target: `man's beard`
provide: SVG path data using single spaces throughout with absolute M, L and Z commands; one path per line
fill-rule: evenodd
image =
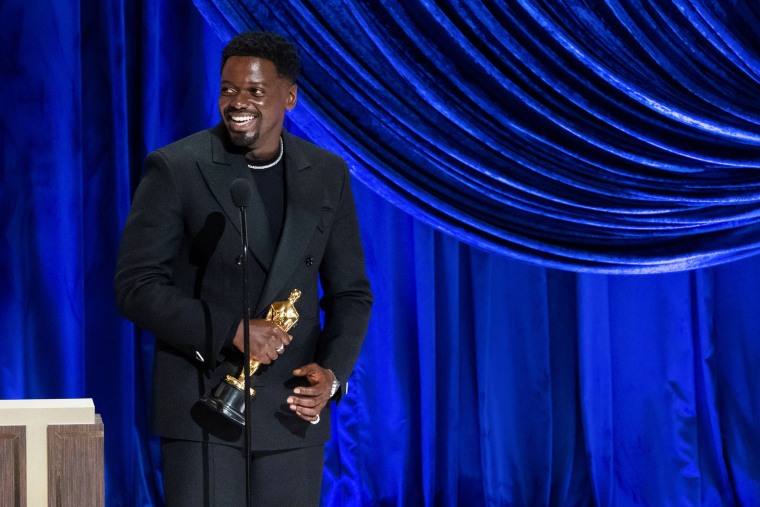
M 258 132 L 232 132 L 228 131 L 230 138 L 231 143 L 236 146 L 246 148 L 251 148 L 254 143 L 258 140 L 259 136 Z

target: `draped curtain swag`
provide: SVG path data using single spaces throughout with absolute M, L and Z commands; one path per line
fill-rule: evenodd
M 749 1 L 526 1 L 382 1 L 269 2 L 195 0 L 224 41 L 242 29 L 267 27 L 288 35 L 304 49 L 304 73 L 300 85 L 308 115 L 319 118 L 320 128 L 353 158 L 356 176 L 392 203 L 441 230 L 479 248 L 563 269 L 616 273 L 652 273 L 708 266 L 757 253 L 760 243 L 760 103 L 757 99 L 760 75 L 759 5 Z

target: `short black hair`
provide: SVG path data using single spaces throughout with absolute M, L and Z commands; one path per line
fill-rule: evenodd
M 246 31 L 233 38 L 224 48 L 222 52 L 222 69 L 230 56 L 243 56 L 256 57 L 272 61 L 275 65 L 279 77 L 286 78 L 293 82 L 297 79 L 300 69 L 300 60 L 297 49 L 289 40 L 276 33 L 263 31 Z

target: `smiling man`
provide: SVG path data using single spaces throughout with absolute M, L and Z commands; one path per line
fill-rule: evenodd
M 156 336 L 152 418 L 161 437 L 165 496 L 168 506 L 245 506 L 245 462 L 249 459 L 254 505 L 319 505 L 325 441 L 330 437 L 330 401 L 341 398 L 367 329 L 372 302 L 347 167 L 343 159 L 283 130 L 284 115 L 296 105 L 299 58 L 295 47 L 281 36 L 266 32 L 246 32 L 233 39 L 223 50 L 219 102 L 222 123 L 150 153 L 125 226 L 115 278 L 116 301 L 125 316 Z M 251 402 L 252 437 L 250 449 L 244 449 L 244 434 L 239 423 L 201 402 L 242 369 L 245 325 L 249 331 L 250 356 L 262 365 L 251 379 L 255 393 Z M 248 282 L 253 319 L 246 322 L 241 310 L 242 288 L 240 216 L 229 192 L 233 182 L 243 177 L 253 189 L 248 209 Z M 271 303 L 286 301 L 295 289 L 302 294 L 294 304 L 299 316 L 297 325 L 288 330 L 265 318 Z
M 285 112 L 296 106 L 297 96 L 297 87 L 291 76 L 278 74 L 278 69 L 273 61 L 256 57 L 231 56 L 226 59 L 222 70 L 219 109 L 230 136 L 231 142 L 236 146 L 250 150 L 245 156 L 254 161 L 276 156 L 281 150 L 280 139 Z

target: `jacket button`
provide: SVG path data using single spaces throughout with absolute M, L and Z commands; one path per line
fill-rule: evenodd
M 307 267 L 312 267 L 314 263 L 314 261 L 313 257 L 308 257 L 305 259 L 305 263 Z
M 242 255 L 240 255 L 236 257 L 235 262 L 238 266 L 241 266 L 243 264 L 243 260 Z

